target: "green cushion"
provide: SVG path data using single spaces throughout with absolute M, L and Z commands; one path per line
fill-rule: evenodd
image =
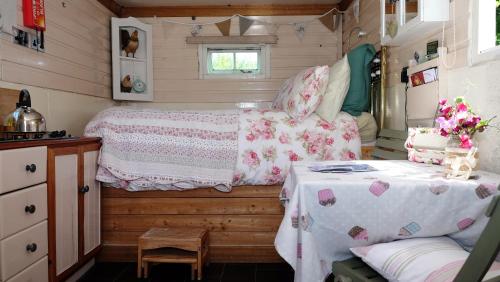
M 374 46 L 370 44 L 364 44 L 355 48 L 348 54 L 348 58 L 351 71 L 350 82 L 350 86 L 341 110 L 355 116 L 360 116 L 362 112 L 367 112 L 370 108 L 370 64 L 376 52 Z

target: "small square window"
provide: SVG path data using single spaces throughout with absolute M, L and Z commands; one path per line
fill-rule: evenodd
M 269 49 L 268 45 L 244 44 L 218 45 L 212 44 L 205 44 L 199 46 L 200 74 L 200 79 L 211 78 L 266 78 L 269 74 Z

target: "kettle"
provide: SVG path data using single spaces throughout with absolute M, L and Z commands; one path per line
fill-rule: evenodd
M 46 131 L 46 124 L 45 119 L 42 114 L 31 108 L 31 100 L 29 92 L 25 89 L 22 89 L 19 95 L 19 101 L 16 105 L 16 110 L 9 114 L 7 116 L 4 120 L 4 126 L 6 131 L 27 132 L 42 132 Z

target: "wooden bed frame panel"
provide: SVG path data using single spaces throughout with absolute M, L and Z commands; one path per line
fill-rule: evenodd
M 102 188 L 102 223 L 103 249 L 98 258 L 101 261 L 136 261 L 137 239 L 143 232 L 152 227 L 203 227 L 209 230 L 210 262 L 283 262 L 274 247 L 274 239 L 282 219 L 284 210 L 279 201 L 280 186 L 238 186 L 228 193 L 220 192 L 212 188 L 183 191 L 159 191 L 133 192 L 107 187 Z

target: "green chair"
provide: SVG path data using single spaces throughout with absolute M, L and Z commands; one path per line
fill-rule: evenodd
M 486 212 L 486 216 L 490 217 L 490 219 L 472 251 L 454 280 L 456 282 L 468 282 L 481 281 L 484 276 L 487 272 L 494 261 L 500 249 L 500 195 L 493 198 Z M 356 257 L 348 260 L 333 263 L 333 268 L 332 272 L 337 281 L 368 282 L 388 281 L 367 265 L 360 259 Z M 495 277 L 486 282 L 500 282 L 500 277 Z

